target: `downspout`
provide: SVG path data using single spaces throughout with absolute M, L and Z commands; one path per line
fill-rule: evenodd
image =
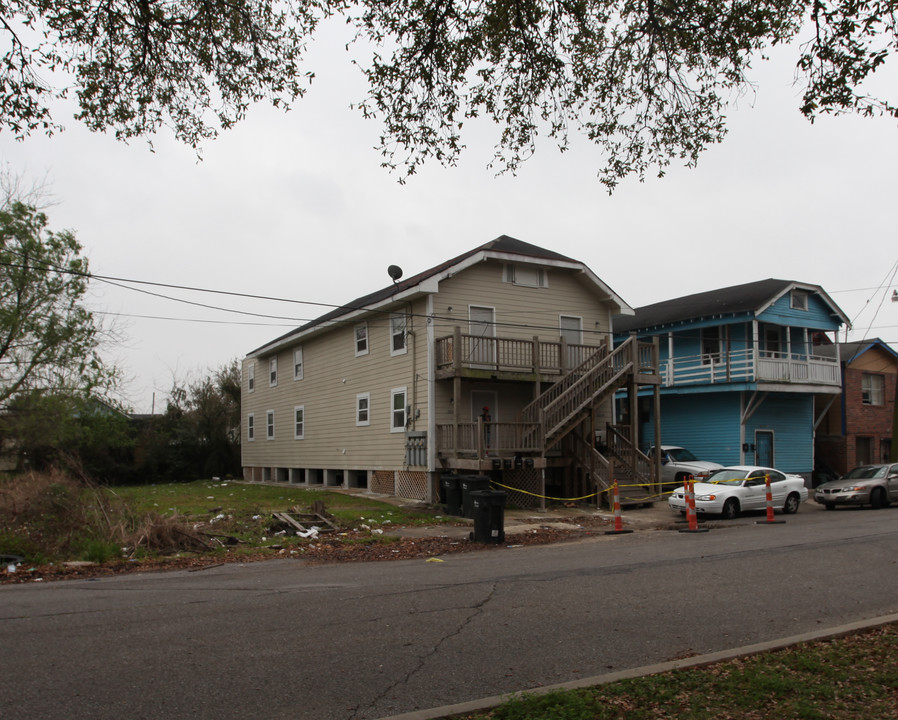
M 436 414 L 434 404 L 435 372 L 435 344 L 433 318 L 433 295 L 429 294 L 426 301 L 426 308 L 427 368 L 427 403 L 428 407 L 427 422 L 427 470 L 428 474 L 435 472 L 436 464 Z
M 411 338 L 412 368 L 412 396 L 410 404 L 410 414 L 406 422 L 406 429 L 414 430 L 417 412 L 417 352 L 416 333 L 413 328 L 414 316 L 414 309 L 411 302 L 407 304 L 408 310 L 408 320 L 406 326 L 406 335 Z

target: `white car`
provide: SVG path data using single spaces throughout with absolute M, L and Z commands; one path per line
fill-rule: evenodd
M 800 504 L 808 499 L 808 491 L 802 476 L 786 474 L 774 469 L 756 466 L 733 466 L 723 468 L 711 474 L 706 481 L 694 484 L 695 508 L 698 515 L 712 514 L 719 515 L 726 519 L 737 518 L 742 511 L 766 510 L 766 476 L 770 476 L 770 483 L 773 508 L 784 513 L 797 513 Z M 685 488 L 680 487 L 669 496 L 669 507 L 676 512 L 686 512 Z

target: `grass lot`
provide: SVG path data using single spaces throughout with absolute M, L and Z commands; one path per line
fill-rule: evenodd
M 285 486 L 268 486 L 209 480 L 179 483 L 108 488 L 89 486 L 58 473 L 0 477 L 0 554 L 22 557 L 25 564 L 39 565 L 81 560 L 103 563 L 125 558 L 142 559 L 182 552 L 208 553 L 228 547 L 229 552 L 245 554 L 276 545 L 290 547 L 310 541 L 296 536 L 296 529 L 279 525 L 271 515 L 277 510 L 297 514 L 309 511 L 311 504 L 318 503 L 346 535 L 341 537 L 346 543 L 390 543 L 389 527 L 438 523 L 442 518 L 427 509 L 405 508 L 360 495 Z M 315 521 L 300 520 L 308 527 Z
M 181 515 L 193 518 L 212 518 L 219 514 L 242 518 L 279 511 L 286 511 L 295 507 L 306 510 L 315 502 L 323 502 L 327 512 L 335 517 L 342 526 L 364 521 L 381 525 L 397 524 L 410 525 L 434 523 L 434 513 L 399 507 L 364 496 L 347 494 L 331 491 L 284 486 L 252 485 L 223 481 L 202 480 L 193 482 L 111 488 L 111 492 L 125 500 L 138 512 L 158 512 L 165 515 Z
M 454 717 L 470 720 L 657 720 L 661 718 L 693 720 L 895 720 L 898 716 L 898 625 L 887 626 L 847 637 L 809 643 L 700 668 L 686 669 L 580 690 L 528 696 L 507 703 L 489 712 Z

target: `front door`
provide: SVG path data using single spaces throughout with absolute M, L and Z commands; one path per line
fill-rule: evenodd
M 775 467 L 774 462 L 774 431 L 762 430 L 755 431 L 755 464 L 759 466 L 772 468 Z
M 469 309 L 469 333 L 472 337 L 471 353 L 470 361 L 471 365 L 491 367 L 496 364 L 495 339 L 495 308 L 471 305 Z
M 567 346 L 567 351 L 566 366 L 568 370 L 572 369 L 578 366 L 583 361 L 582 352 L 582 319 L 579 317 L 561 315 L 559 321 L 560 336 L 564 341 Z

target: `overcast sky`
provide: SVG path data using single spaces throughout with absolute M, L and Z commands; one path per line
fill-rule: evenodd
M 898 129 L 891 119 L 823 118 L 812 126 L 799 113 L 800 89 L 791 85 L 796 53 L 785 51 L 757 69 L 757 94 L 742 98 L 730 114 L 728 139 L 703 155 L 697 168 L 671 167 L 665 179 L 625 180 L 611 197 L 597 180 L 598 152 L 581 140 L 563 155 L 547 141 L 514 177 L 497 177 L 487 168 L 494 139 L 478 129 L 456 169 L 429 165 L 403 185 L 382 168 L 375 146 L 381 126 L 347 107 L 365 92 L 351 65 L 334 48 L 322 48 L 311 93 L 286 114 L 258 105 L 245 122 L 204 147 L 202 162 L 164 133 L 154 139 L 154 153 L 140 140 L 125 146 L 110 136 L 92 134 L 63 116 L 68 131 L 48 139 L 38 135 L 19 143 L 0 135 L 0 157 L 10 171 L 33 180 L 45 179 L 56 203 L 48 210 L 51 228 L 75 230 L 95 274 L 338 305 L 388 284 L 387 265 L 399 264 L 408 276 L 504 234 L 580 259 L 633 307 L 705 290 L 773 277 L 821 285 L 855 323 L 848 340 L 877 336 L 898 348 L 898 302 L 891 302 L 898 252 L 895 227 L 898 161 Z M 94 281 L 89 305 L 119 326 L 124 343 L 109 352 L 128 377 L 123 399 L 137 412 L 161 411 L 173 378 L 185 379 L 226 363 L 329 308 L 134 286 L 171 297 L 267 316 L 257 317 L 198 307 Z

